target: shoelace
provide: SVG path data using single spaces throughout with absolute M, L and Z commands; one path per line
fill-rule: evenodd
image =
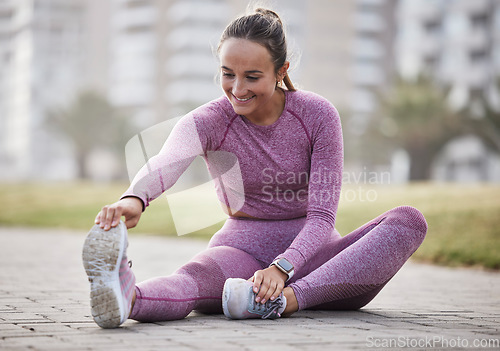
M 268 318 L 273 319 L 277 318 L 281 316 L 278 311 L 283 305 L 283 301 L 281 297 L 277 297 L 274 301 L 269 300 L 264 303 L 264 304 L 256 302 L 254 298 L 253 301 L 253 310 L 261 312 L 261 311 L 266 312 L 262 315 L 261 319 L 266 319 Z

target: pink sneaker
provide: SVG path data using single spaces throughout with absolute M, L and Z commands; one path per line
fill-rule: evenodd
M 85 241 L 82 254 L 83 264 L 91 284 L 91 312 L 95 322 L 102 328 L 115 328 L 122 324 L 129 317 L 131 309 L 133 296 L 135 289 L 135 277 L 127 260 L 126 251 L 128 245 L 126 225 L 121 221 L 118 226 L 105 231 L 97 225 L 91 229 Z
M 225 281 L 223 292 L 223 309 L 224 313 L 228 318 L 235 319 L 247 319 L 251 318 L 274 319 L 279 318 L 285 309 L 286 307 L 286 299 L 282 293 L 274 301 L 268 300 L 264 304 L 255 302 L 256 295 L 253 291 L 253 284 L 247 280 L 236 278 L 230 278 Z

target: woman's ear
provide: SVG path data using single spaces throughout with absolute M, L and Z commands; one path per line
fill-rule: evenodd
M 287 74 L 288 69 L 290 64 L 287 60 L 284 65 L 278 70 L 278 74 L 277 77 L 278 82 L 282 81 Z

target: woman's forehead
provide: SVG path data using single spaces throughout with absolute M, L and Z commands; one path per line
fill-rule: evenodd
M 225 40 L 221 47 L 220 54 L 221 65 L 231 69 L 246 67 L 250 70 L 262 70 L 269 69 L 269 66 L 273 67 L 271 56 L 266 48 L 259 44 L 249 40 L 243 39 L 230 38 L 230 39 Z

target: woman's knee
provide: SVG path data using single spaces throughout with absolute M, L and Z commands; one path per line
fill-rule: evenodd
M 417 235 L 423 240 L 427 232 L 428 226 L 424 216 L 419 210 L 411 206 L 399 206 L 387 212 L 386 220 L 392 224 L 404 225 L 409 228 Z
M 215 246 L 207 249 L 195 256 L 187 265 L 196 266 L 196 269 L 207 269 L 207 267 L 213 267 L 222 272 L 226 278 L 231 277 L 248 278 L 257 270 L 262 268 L 258 261 L 250 254 L 240 249 L 228 246 Z

